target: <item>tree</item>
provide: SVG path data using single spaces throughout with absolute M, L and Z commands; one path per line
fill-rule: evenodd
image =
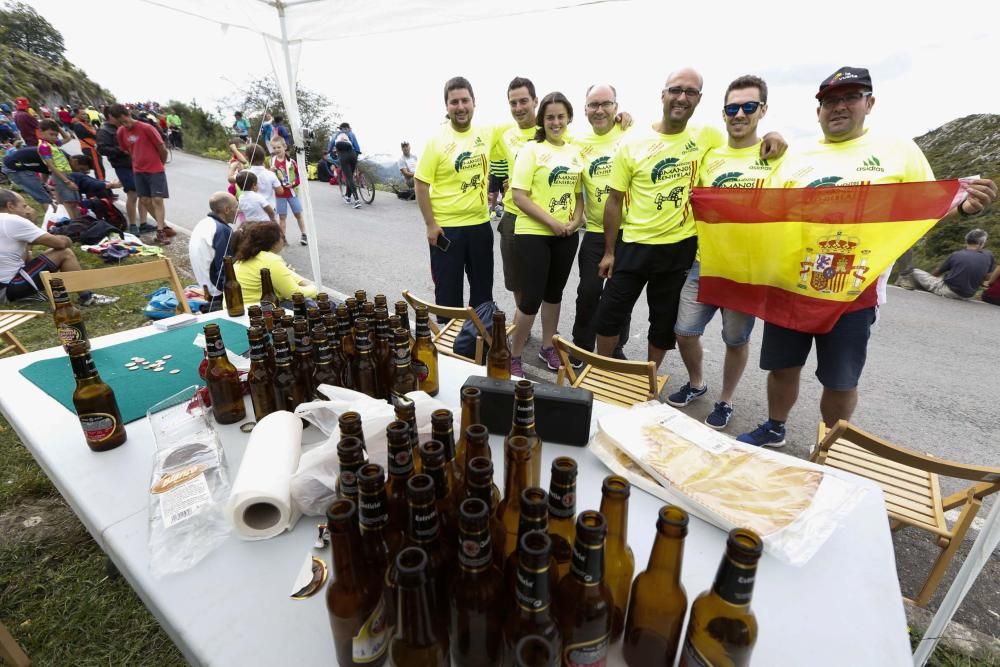
M 62 65 L 64 61 L 65 45 L 61 33 L 31 7 L 21 1 L 8 2 L 5 9 L 0 9 L 0 41 L 8 46 L 34 54 L 56 65 Z

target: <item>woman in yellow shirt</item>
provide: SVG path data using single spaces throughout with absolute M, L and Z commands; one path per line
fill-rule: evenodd
M 311 282 L 295 273 L 286 263 L 279 254 L 286 245 L 278 225 L 270 222 L 245 224 L 237 233 L 234 269 L 246 303 L 259 303 L 262 292 L 261 288 L 260 269 L 265 268 L 269 269 L 273 286 L 276 294 L 281 301 L 290 301 L 293 293 L 299 292 L 308 297 L 314 297 L 318 292 L 318 288 Z
M 516 328 L 512 337 L 511 375 L 522 376 L 522 353 L 539 308 L 542 316 L 542 345 L 538 356 L 552 370 L 558 370 L 560 361 L 551 341 L 558 325 L 563 291 L 574 262 L 579 240 L 577 232 L 584 224 L 584 210 L 582 192 L 582 163 L 578 147 L 566 141 L 568 126 L 573 117 L 572 105 L 563 94 L 556 92 L 543 97 L 537 114 L 535 142 L 528 142 L 518 155 L 511 182 L 513 201 L 522 212 L 515 222 L 515 249 L 521 299 L 515 314 Z

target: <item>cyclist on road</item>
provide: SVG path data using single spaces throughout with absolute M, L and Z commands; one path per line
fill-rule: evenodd
M 352 205 L 356 209 L 362 208 L 355 183 L 354 176 L 357 165 L 357 159 L 361 152 L 357 140 L 348 123 L 344 122 L 339 127 L 332 142 L 336 150 L 346 183 L 346 192 L 344 196 L 345 202 Z

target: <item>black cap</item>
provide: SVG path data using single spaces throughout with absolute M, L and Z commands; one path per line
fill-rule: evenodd
M 857 68 L 845 66 L 839 68 L 822 82 L 815 97 L 820 99 L 831 89 L 848 85 L 852 85 L 861 86 L 871 90 L 873 89 L 870 73 L 866 68 Z

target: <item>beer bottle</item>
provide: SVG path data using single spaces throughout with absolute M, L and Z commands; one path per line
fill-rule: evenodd
M 247 314 L 250 319 L 263 317 L 263 312 L 261 308 L 258 304 L 254 304 L 247 307 Z
M 388 327 L 388 315 L 386 309 L 377 309 L 375 313 L 374 328 L 375 326 L 373 355 L 376 364 L 379 394 L 380 398 L 388 399 L 394 367 L 394 357 L 392 349 L 392 335 Z
M 500 604 L 503 579 L 500 570 L 494 565 L 489 527 L 489 506 L 480 499 L 464 499 L 459 508 L 458 568 L 451 582 L 449 631 L 452 662 L 456 667 L 492 667 L 500 663 L 502 649 L 500 624 L 501 618 Z
M 680 661 L 681 666 L 695 667 L 719 665 L 742 667 L 749 665 L 758 630 L 756 618 L 750 607 L 757 566 L 763 547 L 761 538 L 752 530 L 737 528 L 729 532 L 725 554 L 722 559 L 712 588 L 698 596 L 692 605 L 687 633 Z
M 332 385 L 337 387 L 342 386 L 342 378 L 341 369 L 334 366 L 334 353 L 327 338 L 326 328 L 321 324 L 312 329 L 312 336 L 315 354 L 313 376 L 313 386 L 317 388 L 322 384 Z
M 267 351 L 264 330 L 258 326 L 253 326 L 248 329 L 248 338 L 250 350 L 250 368 L 247 378 L 255 419 L 259 421 L 277 409 L 271 373 L 267 361 Z
M 518 544 L 518 569 L 515 583 L 516 589 L 516 603 L 507 615 L 503 627 L 504 659 L 503 664 L 507 666 L 515 664 L 515 648 L 521 639 L 530 635 L 539 635 L 552 644 L 558 654 L 562 639 L 552 606 L 554 591 L 551 587 L 551 541 L 549 535 L 540 531 L 524 533 Z
M 464 475 L 468 444 L 466 431 L 471 424 L 481 424 L 481 391 L 475 387 L 463 387 L 461 391 L 461 402 L 462 410 L 460 432 L 455 454 L 456 468 L 459 472 L 459 485 Z
M 647 665 L 673 665 L 679 647 L 681 632 L 687 610 L 687 595 L 681 580 L 681 572 L 684 542 L 687 532 L 688 514 L 679 507 L 667 505 L 660 508 L 656 525 L 657 532 L 646 570 L 638 575 L 632 583 L 630 602 L 627 613 L 622 650 L 624 658 L 629 667 L 643 667 Z
M 333 575 L 327 587 L 326 600 L 338 663 L 343 666 L 370 665 L 383 665 L 387 660 L 389 637 L 379 579 L 375 578 L 364 557 L 358 532 L 358 511 L 353 500 L 341 499 L 333 502 L 327 510 L 327 519 L 331 542 Z
M 350 297 L 344 300 L 345 305 L 348 310 L 352 328 L 354 323 L 354 322 L 360 315 L 360 306 L 358 301 L 355 297 Z
M 339 336 L 343 353 L 352 364 L 356 354 L 352 328 L 353 324 L 348 308 L 345 306 L 338 306 L 336 310 L 337 322 L 337 335 Z
M 431 396 L 436 396 L 439 390 L 438 353 L 431 336 L 428 311 L 426 307 L 420 305 L 417 309 L 416 332 L 416 338 L 413 348 L 413 366 L 417 374 L 420 389 Z
M 400 326 L 408 333 L 411 349 L 415 341 L 413 334 L 413 332 L 410 327 L 407 302 L 403 301 L 398 301 L 394 303 L 395 313 L 400 319 Z
M 219 424 L 228 424 L 238 422 L 245 418 L 246 414 L 242 391 L 237 371 L 233 364 L 228 360 L 225 346 L 221 337 L 219 325 L 214 323 L 205 324 L 204 331 L 208 361 L 205 373 L 207 386 L 212 402 L 213 415 Z
M 418 389 L 418 383 L 417 376 L 413 369 L 411 361 L 411 353 L 407 335 L 400 327 L 394 331 L 394 349 L 392 357 L 393 366 L 388 385 L 390 394 L 394 393 L 404 395 Z
M 409 425 L 402 421 L 397 420 L 389 423 L 386 430 L 388 445 L 388 481 L 386 487 L 389 511 L 389 522 L 393 530 L 405 535 L 407 523 L 406 481 L 415 474 L 409 439 Z
M 521 436 L 508 437 L 507 447 L 509 464 L 505 469 L 504 496 L 498 510 L 506 535 L 504 549 L 505 560 L 516 547 L 520 510 L 520 494 L 524 489 L 538 485 L 537 477 L 532 477 L 534 451 L 527 437 Z
M 605 573 L 604 580 L 611 592 L 614 602 L 614 609 L 612 621 L 611 643 L 617 642 L 623 632 L 629 592 L 635 569 L 634 555 L 627 539 L 628 517 L 628 504 L 630 493 L 630 484 L 625 478 L 610 474 L 603 480 L 600 512 L 605 518 L 607 529 L 607 538 L 605 548 Z
M 511 362 L 511 356 L 506 329 L 506 317 L 503 311 L 498 310 L 493 313 L 492 336 L 492 342 L 487 358 L 487 377 L 503 380 L 511 380 L 510 366 Z
M 362 466 L 357 472 L 359 495 L 359 515 L 363 554 L 373 569 L 379 576 L 387 570 L 390 561 L 401 548 L 402 533 L 390 531 L 388 519 L 388 505 L 385 487 L 385 472 L 380 464 L 369 463 Z
M 373 323 L 375 316 L 375 309 L 374 304 L 369 301 L 366 301 L 361 304 L 361 310 L 362 316 L 369 320 L 369 323 Z M 374 336 L 374 327 L 368 331 L 370 335 Z
M 245 312 L 242 289 L 237 279 L 233 264 L 233 258 L 227 254 L 223 259 L 223 264 L 225 279 L 223 290 L 224 299 L 229 317 L 239 317 L 243 316 Z
M 452 563 L 453 549 L 445 549 L 441 540 L 440 519 L 435 507 L 434 482 L 428 475 L 422 474 L 411 477 L 407 482 L 407 496 L 409 507 L 409 522 L 405 545 L 422 549 L 428 556 L 427 578 L 430 591 L 430 607 L 433 621 L 438 631 L 438 637 L 447 647 L 448 639 L 448 581 L 449 567 Z
M 573 558 L 570 573 L 560 580 L 555 597 L 556 616 L 562 639 L 562 661 L 564 665 L 604 664 L 607 654 L 614 605 L 611 592 L 604 581 L 604 548 L 607 526 L 604 517 L 598 512 L 589 509 L 578 516 Z
M 491 451 L 489 445 L 489 432 L 483 424 L 473 423 L 465 429 L 466 433 L 466 463 L 464 467 L 463 480 L 456 491 L 459 498 L 466 497 L 465 488 L 468 482 L 469 468 L 469 462 L 472 458 L 481 457 L 491 460 Z M 501 498 L 499 489 L 490 477 L 490 485 L 492 492 L 492 504 L 495 508 L 500 502 Z
M 320 312 L 321 316 L 333 311 L 332 310 L 333 304 L 327 292 L 318 292 L 315 299 L 317 306 Z
M 264 323 L 265 331 L 270 335 L 273 330 L 275 325 L 274 316 L 273 310 L 262 310 L 262 318 Z M 260 307 L 258 304 L 257 306 L 259 309 Z
M 343 351 L 340 339 L 336 333 L 336 330 L 325 327 L 327 331 L 328 341 L 330 347 L 331 359 L 331 364 L 334 371 L 339 380 L 338 386 L 349 388 L 353 387 L 353 376 L 350 363 Z
M 558 652 L 551 642 L 538 635 L 527 635 L 518 642 L 515 648 L 514 667 L 558 667 Z
M 366 290 L 360 289 L 362 290 L 356 290 L 354 297 L 358 304 L 364 304 L 367 300 L 367 295 Z
M 365 464 L 364 451 L 361 440 L 354 436 L 342 436 L 337 446 L 337 451 L 339 467 L 339 472 L 335 489 L 339 497 L 347 497 L 359 501 L 359 491 L 357 474 L 361 467 Z
M 294 322 L 294 318 L 292 314 L 286 313 L 279 318 L 280 326 L 285 329 L 288 337 L 289 347 L 291 352 L 295 353 Z
M 260 303 L 261 309 L 265 312 L 279 307 L 279 299 L 273 287 L 270 271 L 268 268 L 260 268 L 260 274 L 261 292 Z
M 71 365 L 76 381 L 76 385 L 72 398 L 87 444 L 91 450 L 96 452 L 114 449 L 126 441 L 127 435 L 114 393 L 111 387 L 103 382 L 90 355 L 89 343 L 84 340 L 73 340 L 67 344 Z
M 553 555 L 556 561 L 559 580 L 568 573 L 572 558 L 572 549 L 575 542 L 576 504 L 576 482 L 578 469 L 576 461 L 569 457 L 559 457 L 552 461 L 551 469 L 549 498 L 549 533 L 553 543 Z
M 390 644 L 390 658 L 394 667 L 449 667 L 447 637 L 441 637 L 439 627 L 434 621 L 431 587 L 428 575 L 430 558 L 422 549 L 411 547 L 402 550 L 397 556 L 394 569 L 398 588 L 397 599 L 396 632 Z
M 494 469 L 490 459 L 483 457 L 474 457 L 467 460 L 465 494 L 462 498 L 477 498 L 488 504 L 490 508 L 490 516 L 489 520 L 495 563 L 499 568 L 504 568 L 504 547 L 506 540 L 506 533 L 497 512 L 499 501 L 499 494 L 493 481 Z
M 361 444 L 364 454 L 367 455 L 361 415 L 357 412 L 353 411 L 344 411 L 337 420 L 341 438 L 351 435 L 358 438 Z
M 322 322 L 327 329 L 331 338 L 338 332 L 337 315 L 332 309 L 330 311 L 322 313 Z
M 440 518 L 442 538 L 447 545 L 454 544 L 454 539 L 457 535 L 457 505 L 453 493 L 454 487 L 444 459 L 444 447 L 438 440 L 430 440 L 421 444 L 420 451 L 423 473 L 430 476 L 434 480 L 435 501 L 438 514 Z
M 541 478 L 541 452 L 542 442 L 536 432 L 533 384 L 527 380 L 516 381 L 515 387 L 514 404 L 511 430 L 505 441 L 504 458 L 505 470 L 508 464 L 509 442 L 513 436 L 523 436 L 527 438 L 533 451 L 531 477 L 531 486 L 539 486 Z
M 376 309 L 381 308 L 387 309 L 387 299 L 385 295 L 380 293 L 375 295 L 374 300 L 374 305 Z
M 455 442 L 453 430 L 453 413 L 447 409 L 439 409 L 433 411 L 431 415 L 431 438 L 440 442 L 444 447 L 445 460 L 451 484 L 450 489 L 455 490 L 461 481 L 464 470 L 459 471 L 457 467 Z
M 295 396 L 295 375 L 292 363 L 292 355 L 288 345 L 287 332 L 282 328 L 275 328 L 272 333 L 272 339 L 275 357 L 274 361 L 275 367 L 273 378 L 275 401 L 277 409 L 293 412 L 297 403 Z
M 54 304 L 53 317 L 59 339 L 64 348 L 68 352 L 70 343 L 76 341 L 84 341 L 90 343 L 87 335 L 82 313 L 79 307 L 71 301 L 61 278 L 51 278 L 50 287 L 52 291 Z
M 422 473 L 422 463 L 419 456 L 419 437 L 415 415 L 415 407 L 412 401 L 404 403 L 395 405 L 394 408 L 396 418 L 407 423 L 409 427 L 409 433 L 411 448 L 411 454 L 414 464 L 415 473 Z
M 548 534 L 548 500 L 546 492 L 536 486 L 522 490 L 520 498 L 520 513 L 516 545 L 524 535 L 533 531 L 540 531 Z M 515 548 L 507 558 L 503 571 L 506 584 L 505 603 L 508 607 L 516 603 L 516 588 L 515 584 L 519 565 L 519 552 Z M 553 557 L 549 564 L 550 590 L 555 590 L 558 580 L 555 561 Z
M 300 292 L 294 292 L 292 295 L 292 302 L 293 318 L 298 319 L 298 318 L 307 319 L 307 306 L 304 295 Z
M 323 324 L 321 313 L 318 307 L 314 306 L 308 306 L 306 313 L 306 318 L 309 325 L 309 331 L 311 332 L 315 327 Z
M 352 370 L 355 382 L 354 389 L 375 398 L 379 398 L 378 389 L 377 368 L 373 357 L 371 340 L 368 334 L 368 324 L 366 318 L 359 318 L 356 323 L 356 337 L 357 353 Z
M 274 308 L 273 313 L 274 321 L 276 326 L 282 326 L 281 322 L 282 322 L 286 314 L 285 309 L 279 305 Z
M 312 401 L 315 397 L 315 390 L 314 377 L 315 366 L 313 344 L 308 327 L 308 322 L 303 318 L 296 318 L 294 324 L 295 348 L 294 354 L 295 364 L 296 385 L 302 402 Z

